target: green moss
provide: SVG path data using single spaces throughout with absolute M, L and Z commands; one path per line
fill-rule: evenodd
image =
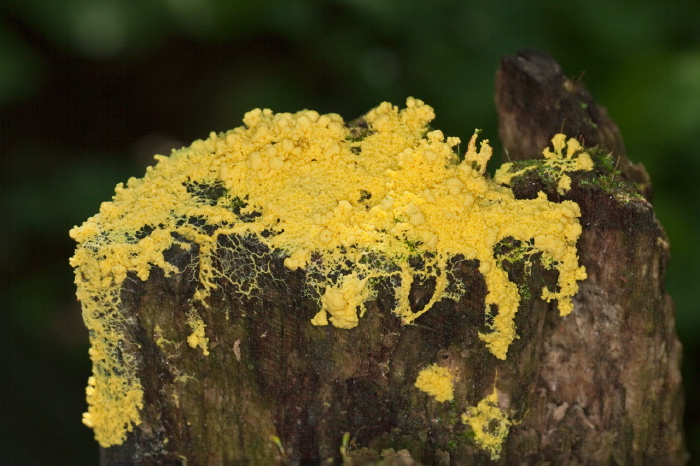
M 533 298 L 529 287 L 527 284 L 523 284 L 519 286 L 519 292 L 522 300 L 529 301 Z
M 582 187 L 594 187 L 603 190 L 605 193 L 613 196 L 618 200 L 627 202 L 635 200 L 641 200 L 644 198 L 633 182 L 626 177 L 618 167 L 618 160 L 609 152 L 599 149 L 594 149 L 589 151 L 591 158 L 594 162 L 594 170 L 581 176 L 579 182 Z

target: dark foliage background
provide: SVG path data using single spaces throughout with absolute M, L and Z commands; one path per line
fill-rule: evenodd
M 239 125 L 244 112 L 259 106 L 290 112 L 304 108 L 340 113 L 350 120 L 386 99 L 402 106 L 407 96 L 419 97 L 437 109 L 436 127 L 465 141 L 478 126 L 494 143 L 497 138 L 492 82 L 501 55 L 533 46 L 554 55 L 572 78 L 584 73 L 587 85 L 621 127 L 631 159 L 643 162 L 654 179 L 656 210 L 671 239 L 673 256 L 666 284 L 677 305 L 678 329 L 686 351 L 684 370 L 687 395 L 687 431 L 690 448 L 700 455 L 699 353 L 700 307 L 698 244 L 700 228 L 700 163 L 696 136 L 700 125 L 700 8 L 696 0 L 670 2 L 598 0 L 574 2 L 360 0 L 261 1 L 189 0 L 3 0 L 0 4 L 0 215 L 0 282 L 3 288 L 0 318 L 0 450 L 4 464 L 96 464 L 98 451 L 90 430 L 80 424 L 86 380 L 89 375 L 88 344 L 67 261 L 74 247 L 66 232 L 98 211 L 100 202 L 110 199 L 116 183 L 142 174 L 154 155 Z

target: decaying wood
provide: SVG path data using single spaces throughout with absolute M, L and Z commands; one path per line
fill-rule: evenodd
M 338 458 L 345 431 L 351 433 L 347 451 L 372 456 L 387 450 L 410 452 L 413 459 L 424 464 L 684 464 L 682 424 L 681 348 L 675 333 L 673 305 L 663 288 L 669 245 L 648 201 L 635 194 L 635 186 L 619 173 L 573 175 L 572 190 L 563 197 L 535 172 L 514 181 L 513 190 L 519 198 L 533 198 L 542 190 L 552 199 L 572 199 L 581 206 L 583 233 L 577 247 L 589 278 L 581 283 L 572 315 L 559 317 L 555 303 L 547 304 L 536 296 L 523 299 L 516 318 L 519 338 L 511 346 L 505 362 L 490 355 L 477 333 L 486 330 L 483 306 L 486 288 L 475 261 L 453 260 L 450 279 L 468 285 L 459 301 L 443 300 L 413 324 L 405 327 L 392 313 L 392 283 L 384 282 L 359 326 L 350 330 L 309 325 L 319 306 L 305 293 L 304 272 L 285 269 L 281 257 L 251 238 L 223 238 L 243 246 L 219 258 L 237 270 L 252 272 L 264 262 L 270 274 L 259 277 L 262 291 L 244 295 L 222 281 L 211 297 L 209 307 L 196 307 L 208 327 L 209 356 L 186 346 L 186 317 L 196 283 L 192 269 L 167 278 L 155 271 L 147 282 L 128 280 L 123 290 L 123 312 L 129 316 L 127 334 L 134 345 L 123 349 L 138 355 L 145 400 L 141 423 L 128 437 L 127 443 L 102 450 L 102 464 L 136 461 L 159 463 L 218 464 L 234 460 L 282 457 L 282 453 L 270 436 L 277 435 L 287 458 Z M 579 136 L 588 144 L 600 144 L 622 157 L 625 150 L 616 127 L 579 82 L 566 81 L 555 61 L 539 53 L 526 52 L 504 59 L 498 75 L 498 103 L 503 141 L 512 159 L 536 156 L 558 130 Z M 474 406 L 495 388 L 499 391 L 499 406 L 515 421 L 497 462 L 478 448 L 460 417 L 468 405 Z M 459 371 L 454 398 L 467 401 L 440 403 L 413 387 L 419 370 L 439 360 Z M 519 263 L 507 266 L 511 280 L 524 289 L 537 290 L 556 283 L 556 274 L 535 262 L 529 275 Z M 410 295 L 412 305 L 419 309 L 430 299 L 435 282 L 415 282 Z M 197 250 L 172 250 L 170 262 L 188 264 Z M 527 100 L 528 96 L 564 95 L 562 89 L 587 107 L 564 100 Z M 594 183 L 600 174 L 621 178 L 614 185 Z

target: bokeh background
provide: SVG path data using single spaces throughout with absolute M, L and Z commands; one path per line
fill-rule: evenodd
M 141 176 L 154 155 L 241 124 L 243 113 L 257 106 L 290 112 L 305 108 L 340 113 L 350 120 L 386 100 L 402 106 L 407 96 L 415 96 L 434 106 L 439 117 L 433 125 L 466 141 L 476 127 L 499 148 L 492 82 L 501 56 L 530 46 L 553 54 L 571 78 L 584 74 L 588 87 L 619 124 L 632 160 L 644 162 L 654 181 L 656 211 L 670 237 L 673 253 L 666 286 L 676 303 L 678 330 L 685 347 L 684 372 L 687 396 L 686 425 L 690 450 L 700 458 L 700 339 L 700 271 L 698 247 L 700 236 L 700 159 L 696 135 L 700 130 L 700 6 L 697 0 L 660 2 L 656 0 L 575 2 L 355 0 L 263 1 L 185 0 L 4 0 L 0 1 L 0 279 L 0 462 L 5 464 L 96 465 L 98 452 L 90 430 L 81 425 L 86 380 L 90 373 L 87 334 L 83 328 L 68 260 L 75 246 L 66 232 L 98 211 L 100 203 L 111 198 L 115 184 L 132 176 Z

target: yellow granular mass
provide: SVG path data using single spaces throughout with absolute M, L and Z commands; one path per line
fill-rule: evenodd
M 462 420 L 465 424 L 469 424 L 475 435 L 474 439 L 478 446 L 483 449 L 489 451 L 492 460 L 499 460 L 503 443 L 507 437 L 511 426 L 513 422 L 509 420 L 507 414 L 502 411 L 498 405 L 498 393 L 494 387 L 494 391 L 488 396 L 480 401 L 476 407 L 469 408 L 462 416 Z
M 449 401 L 453 399 L 453 391 L 454 375 L 448 368 L 438 366 L 434 364 L 420 371 L 414 386 L 434 397 L 438 402 Z
M 351 329 L 359 324 L 365 311 L 365 303 L 375 295 L 374 283 L 386 278 L 396 285 L 394 314 L 409 325 L 441 299 L 458 298 L 455 287 L 448 287 L 447 261 L 456 254 L 478 262 L 488 289 L 484 310 L 489 314 L 492 304 L 498 308 L 487 333 L 479 334 L 493 355 L 503 360 L 516 334 L 514 319 L 520 300 L 518 290 L 494 258 L 493 246 L 506 237 L 531 242 L 560 273 L 557 290 L 543 290 L 543 299 L 557 299 L 562 315 L 572 311 L 571 300 L 586 272 L 579 266 L 575 245 L 581 231 L 579 205 L 570 201 L 551 203 L 544 195 L 532 200 L 515 200 L 510 189 L 499 185 L 483 174 L 492 151 L 486 140 L 477 147 L 476 134 L 470 140 L 462 161 L 454 151 L 460 140 L 427 127 L 435 115 L 431 107 L 410 97 L 402 110 L 385 102 L 365 115 L 366 129 L 349 128 L 339 115 L 304 111 L 291 114 L 258 109 L 246 113 L 242 127 L 209 136 L 167 156 L 156 156 L 157 166 L 148 168 L 144 177 L 118 185 L 112 201 L 103 203 L 98 214 L 70 232 L 79 245 L 70 263 L 76 268 L 77 291 L 92 344 L 93 377 L 88 398 L 87 420 L 103 447 L 123 443 L 127 431 L 138 423 L 141 391 L 134 360 L 119 349 L 125 341 L 119 289 L 127 276 L 146 281 L 153 267 L 159 267 L 167 275 L 180 271 L 164 258 L 164 252 L 176 246 L 187 249 L 196 245 L 199 286 L 192 303 L 206 307 L 209 294 L 224 280 L 238 293 L 249 295 L 257 291 L 257 277 L 270 273 L 262 258 L 251 258 L 257 266 L 236 270 L 223 266 L 221 237 L 252 237 L 283 256 L 287 269 L 305 269 L 310 295 L 318 298 L 318 311 L 309 323 Z M 435 293 L 422 309 L 411 309 L 408 296 L 413 280 L 435 277 Z M 188 342 L 205 350 L 204 322 L 196 323 Z M 410 267 L 408 258 L 421 253 L 427 264 L 420 270 Z M 564 159 L 557 139 L 552 159 Z M 236 249 L 235 242 L 225 248 Z

